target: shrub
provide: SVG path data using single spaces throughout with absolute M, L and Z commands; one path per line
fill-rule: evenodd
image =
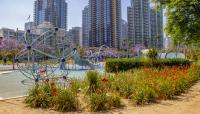
M 157 80 L 157 85 L 158 87 L 156 89 L 158 94 L 158 98 L 161 99 L 166 99 L 170 98 L 170 99 L 174 96 L 175 92 L 174 93 L 175 87 L 174 89 L 173 82 L 172 81 L 168 81 L 165 79 L 161 77 Z
M 156 67 L 171 66 L 187 66 L 191 64 L 192 63 L 188 60 L 184 59 L 158 59 L 158 60 L 153 62 L 152 64 L 152 62 L 147 60 L 131 59 L 109 59 L 107 60 L 106 61 L 106 72 L 115 72 L 126 71 L 131 69 L 135 69 L 143 67 L 153 67 L 151 66 L 158 68 Z
M 135 90 L 132 96 L 132 99 L 135 104 L 137 104 L 142 105 L 146 103 L 155 102 L 157 97 L 157 95 L 155 89 L 151 87 L 146 84 L 144 84 L 139 86 L 135 89 Z
M 78 100 L 76 94 L 74 93 L 69 89 L 65 90 L 66 89 L 61 89 L 58 91 L 58 95 L 57 96 L 53 98 L 54 104 L 55 111 L 56 110 L 64 112 L 75 111 L 78 109 Z
M 118 108 L 123 107 L 123 106 L 120 96 L 116 95 L 113 95 L 109 97 L 109 103 L 110 107 L 114 107 Z
M 154 49 L 150 49 L 147 54 L 147 57 L 153 61 L 157 59 L 158 54 L 157 50 L 153 48 Z
M 112 79 L 111 84 L 111 91 L 118 92 L 120 96 L 122 96 L 126 98 L 130 98 L 131 94 L 132 95 L 134 88 L 134 79 L 133 74 L 129 72 L 128 73 L 122 72 L 124 73 L 119 73 L 121 74 L 117 75 L 109 78 L 112 78 L 111 81 Z
M 81 88 L 82 85 L 83 87 L 83 84 L 80 84 L 83 82 L 81 80 L 75 79 L 73 81 L 72 79 L 69 87 L 73 93 L 74 92 L 76 95 L 78 93 Z
M 107 93 L 103 93 L 97 94 L 98 93 L 93 93 L 90 97 L 90 102 L 89 103 L 91 111 L 100 111 L 105 110 L 109 108 L 108 103 L 108 99 L 109 99 L 107 95 L 105 94 Z
M 52 98 L 51 100 L 50 88 L 48 86 L 44 85 L 38 86 L 40 85 L 38 85 L 34 86 L 31 90 L 30 88 L 28 95 L 25 99 L 25 103 L 29 105 L 28 106 L 32 107 L 33 108 L 46 108 L 50 107 L 51 103 Z
M 87 79 L 89 84 L 89 88 L 88 92 L 90 93 L 94 93 L 97 88 L 98 84 L 98 72 L 96 71 L 88 71 L 87 74 Z

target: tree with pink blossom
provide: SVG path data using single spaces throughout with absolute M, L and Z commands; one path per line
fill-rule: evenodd
M 3 57 L 7 57 L 11 58 L 13 65 L 13 71 L 14 69 L 14 59 L 16 54 L 20 51 L 22 46 L 16 39 L 8 38 L 3 38 L 1 39 L 0 40 L 0 55 L 1 57 L 5 56 Z

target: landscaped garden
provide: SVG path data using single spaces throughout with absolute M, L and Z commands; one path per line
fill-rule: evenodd
M 36 85 L 29 91 L 28 95 L 25 100 L 25 103 L 29 106 L 35 108 L 48 108 L 64 112 L 84 110 L 95 111 L 100 111 L 109 110 L 115 108 L 119 108 L 126 107 L 123 101 L 125 99 L 129 101 L 133 105 L 143 105 L 148 104 L 155 103 L 160 100 L 174 99 L 175 98 L 182 93 L 184 93 L 199 79 L 200 75 L 200 70 L 198 65 L 192 63 L 188 60 L 182 59 L 159 59 L 154 61 L 150 60 L 119 59 L 115 60 L 106 60 L 106 73 L 101 74 L 96 71 L 92 70 L 87 72 L 87 76 L 82 80 L 76 79 L 72 79 L 67 87 L 60 86 L 55 84 L 55 80 L 46 80 Z

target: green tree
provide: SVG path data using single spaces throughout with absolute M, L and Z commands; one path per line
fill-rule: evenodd
M 156 59 L 157 60 L 158 53 L 156 49 L 152 48 L 154 49 L 150 49 L 147 54 L 147 56 L 153 63 Z
M 23 45 L 20 45 L 18 41 L 15 39 L 7 38 L 3 38 L 0 42 L 0 54 L 1 56 L 5 56 L 11 59 L 13 66 L 13 70 L 15 69 L 14 66 L 14 62 L 15 64 L 14 60 L 16 55 L 20 50 L 22 46 Z
M 85 51 L 85 48 L 78 46 L 77 45 L 77 49 L 81 57 L 84 57 L 85 53 L 86 49 Z
M 187 45 L 197 43 L 199 43 L 200 39 L 200 1 L 198 0 L 152 0 L 157 6 L 157 8 L 162 8 L 163 5 L 167 6 L 166 7 L 166 12 L 167 22 L 165 30 L 168 36 L 171 37 L 174 43 L 174 44 L 178 44 L 183 43 Z

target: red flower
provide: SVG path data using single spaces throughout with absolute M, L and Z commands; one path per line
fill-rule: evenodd
M 46 70 L 43 69 L 39 71 L 41 75 L 45 74 Z
M 108 79 L 106 78 L 104 78 L 100 81 L 104 82 L 108 82 Z
M 51 96 L 57 96 L 57 92 L 55 88 L 53 90 L 52 88 Z
M 99 89 L 96 89 L 95 93 L 96 91 L 96 94 L 101 94 L 103 92 Z

